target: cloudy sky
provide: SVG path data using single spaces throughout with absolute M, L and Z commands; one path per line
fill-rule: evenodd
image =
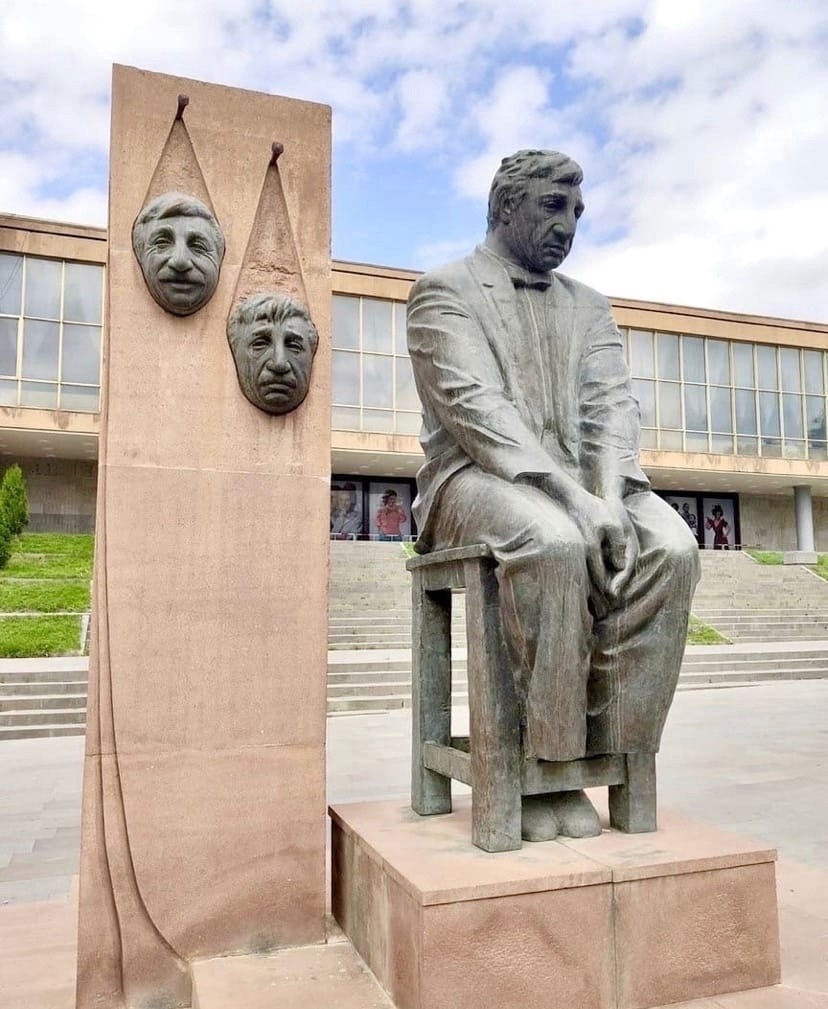
M 105 225 L 110 66 L 114 62 L 328 103 L 334 108 L 334 255 L 339 258 L 422 269 L 465 252 L 483 235 L 487 186 L 500 157 L 524 146 L 561 148 L 583 162 L 587 211 L 566 271 L 611 295 L 828 321 L 828 3 L 821 0 L 481 0 L 142 0 L 3 0 L 0 21 L 0 211 Z

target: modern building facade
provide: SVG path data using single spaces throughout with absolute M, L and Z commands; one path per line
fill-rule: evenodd
M 828 325 L 625 300 L 613 298 L 614 315 L 626 341 L 634 389 L 642 411 L 642 463 L 655 489 L 668 498 L 696 533 L 701 547 L 751 546 L 783 550 L 828 550 L 828 434 L 826 430 Z M 20 462 L 29 486 L 32 529 L 87 530 L 93 528 L 102 357 L 106 250 L 105 230 L 0 215 L 0 466 Z M 332 536 L 352 538 L 399 538 L 415 534 L 410 511 L 414 476 L 421 460 L 419 404 L 405 342 L 405 302 L 416 272 L 343 262 L 333 262 Z

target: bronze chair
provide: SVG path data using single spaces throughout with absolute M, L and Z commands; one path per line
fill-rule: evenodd
M 488 546 L 481 545 L 440 551 L 411 558 L 406 565 L 412 576 L 412 809 L 420 815 L 451 813 L 451 779 L 462 781 L 472 788 L 472 842 L 488 853 L 521 849 L 521 797 L 598 786 L 609 786 L 610 826 L 630 834 L 656 830 L 655 754 L 616 754 L 563 762 L 526 759 L 522 751 L 520 708 L 502 632 L 495 561 Z M 463 591 L 466 597 L 470 737 L 451 736 L 451 627 L 452 593 Z

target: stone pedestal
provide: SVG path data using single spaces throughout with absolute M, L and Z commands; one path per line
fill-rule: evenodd
M 83 813 L 77 990 L 79 1009 L 190 1005 L 192 959 L 323 940 L 325 902 L 325 746 L 329 481 L 329 359 L 330 291 L 329 234 L 330 109 L 322 106 L 116 67 L 113 80 L 105 398 L 101 446 Z M 285 145 L 280 167 L 311 312 L 321 335 L 309 395 L 297 411 L 272 417 L 250 404 L 240 390 L 225 330 L 250 237 L 254 231 L 273 140 Z M 185 318 L 168 313 L 149 294 L 132 248 L 132 224 L 144 205 L 163 150 L 164 185 L 192 194 L 199 171 L 227 244 L 216 292 L 206 305 Z M 170 153 L 167 141 L 181 93 L 190 96 L 184 120 L 197 162 L 177 163 L 183 142 Z
M 522 851 L 490 854 L 470 846 L 470 803 L 461 799 L 451 814 L 421 818 L 397 801 L 332 807 L 332 908 L 336 919 L 400 1009 L 479 1009 L 481 1004 L 506 1009 L 646 1009 L 666 1003 L 776 984 L 780 973 L 774 853 L 722 832 L 662 812 L 657 833 L 634 835 L 605 831 L 600 837 L 525 845 Z

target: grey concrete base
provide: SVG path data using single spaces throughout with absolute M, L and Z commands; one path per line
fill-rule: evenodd
M 786 565 L 792 564 L 801 565 L 815 565 L 818 561 L 818 554 L 814 551 L 794 550 L 796 551 L 788 551 L 783 554 L 783 563 Z

